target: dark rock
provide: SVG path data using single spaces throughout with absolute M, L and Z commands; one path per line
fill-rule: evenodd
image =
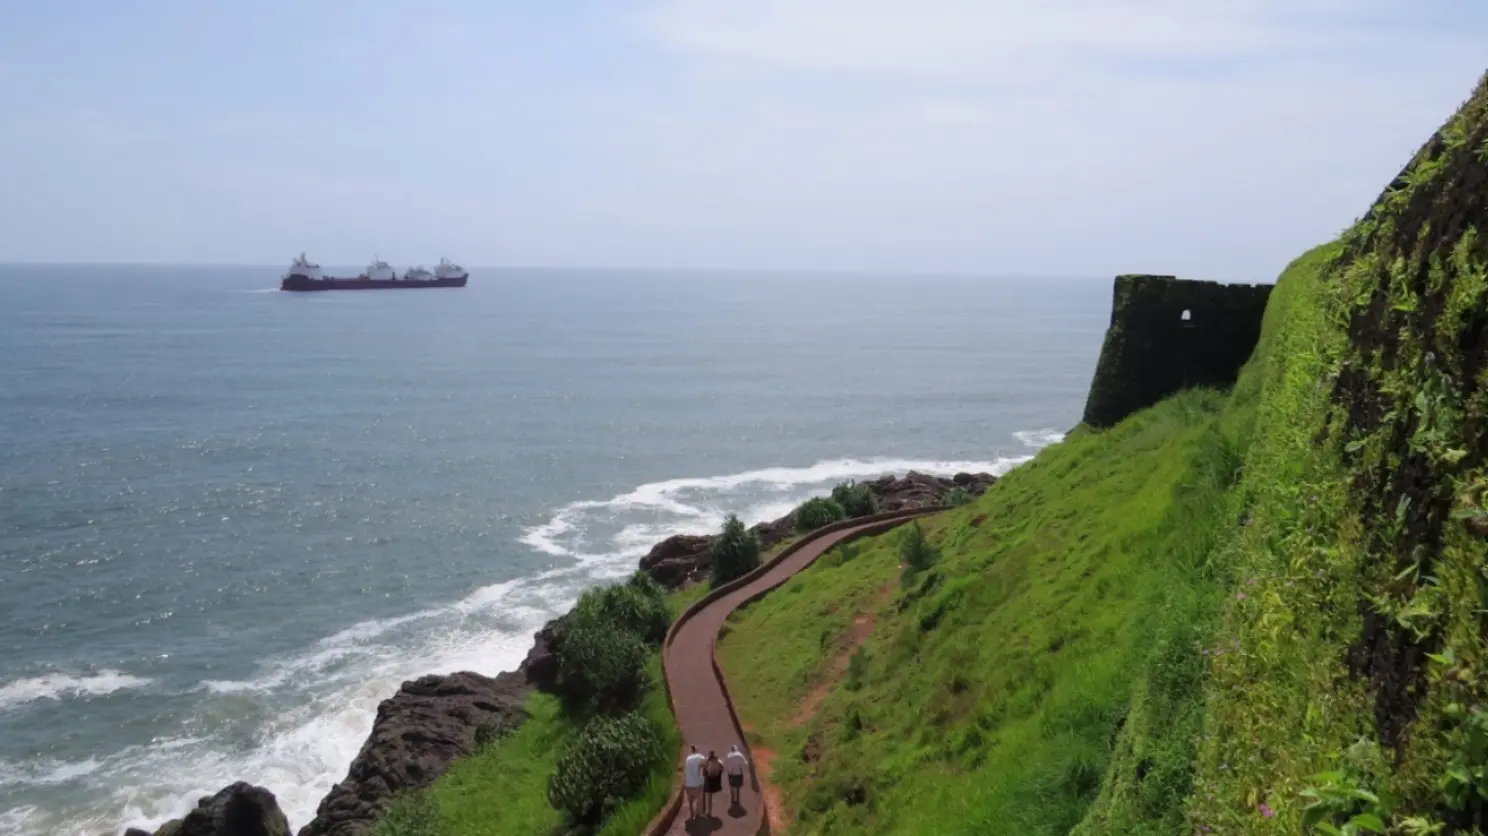
M 669 537 L 654 546 L 647 555 L 641 558 L 639 569 L 648 572 L 655 563 L 679 559 L 690 559 L 710 550 L 712 538 L 705 535 L 691 535 L 682 534 Z
M 532 688 L 523 673 L 503 673 L 493 679 L 467 671 L 444 676 L 430 675 L 403 684 L 397 694 L 381 703 L 372 731 L 346 776 L 320 803 L 315 819 L 299 831 L 299 836 L 368 836 L 395 792 L 426 787 L 447 769 L 451 762 L 474 751 L 477 728 L 500 724 L 514 726 L 526 718 L 521 704 Z
M 556 687 L 558 676 L 559 664 L 555 651 L 556 634 L 567 615 L 548 621 L 534 636 L 533 646 L 518 669 L 528 683 L 542 690 L 550 692 Z
M 220 790 L 216 795 L 200 799 L 196 808 L 179 821 L 168 822 L 156 831 L 156 836 L 290 836 L 289 825 L 273 794 L 267 790 L 241 781 Z M 142 831 L 132 830 L 128 834 L 138 834 Z
M 123 836 L 152 836 L 152 834 L 146 831 L 136 828 L 129 828 L 124 831 Z
M 668 589 L 676 589 L 703 578 L 711 568 L 711 552 L 705 552 L 693 558 L 674 558 L 653 564 L 648 571 L 652 578 Z
M 790 513 L 776 520 L 755 525 L 752 529 L 760 543 L 762 550 L 768 550 L 794 534 L 796 519 L 794 510 Z

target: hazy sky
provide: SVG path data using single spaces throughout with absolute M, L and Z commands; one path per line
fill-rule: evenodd
M 1488 1 L 1456 0 L 494 0 L 253 0 L 0 0 L 0 261 L 146 261 L 281 264 L 303 248 L 323 263 L 362 265 L 375 253 L 398 264 L 449 255 L 467 264 L 858 269 L 1097 275 L 1141 270 L 1210 278 L 1271 280 L 1288 259 L 1344 228 L 1468 93 L 1488 63 Z

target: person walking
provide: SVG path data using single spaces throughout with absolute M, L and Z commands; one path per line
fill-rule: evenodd
M 705 816 L 712 817 L 713 796 L 722 789 L 722 779 L 725 767 L 716 755 L 716 751 L 710 749 L 708 757 L 703 766 L 704 786 L 704 802 Z
M 747 761 L 737 745 L 733 745 L 725 759 L 725 764 L 729 787 L 731 808 L 741 808 L 740 798 Z
M 689 811 L 688 820 L 690 821 L 698 816 L 701 810 L 702 794 L 704 786 L 704 769 L 705 761 L 704 756 L 699 753 L 696 745 L 691 745 L 689 754 L 684 763 L 684 785 Z

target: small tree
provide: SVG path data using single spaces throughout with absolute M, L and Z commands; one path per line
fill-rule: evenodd
M 847 517 L 853 518 L 872 515 L 878 512 L 878 498 L 869 485 L 850 481 L 837 485 L 832 492 L 832 499 L 841 506 Z
M 617 717 L 601 716 L 591 719 L 579 734 L 561 753 L 555 771 L 548 779 L 547 792 L 549 803 L 556 809 L 565 813 L 579 826 L 593 826 L 646 784 L 653 761 L 664 756 L 662 741 L 652 723 L 639 713 L 629 713 Z
M 821 497 L 808 500 L 795 511 L 796 527 L 799 532 L 805 533 L 840 520 L 844 519 L 846 515 L 842 506 L 832 499 Z
M 900 542 L 900 553 L 904 567 L 903 580 L 906 584 L 915 576 L 933 566 L 939 555 L 934 547 L 925 536 L 918 519 L 907 526 Z
M 952 507 L 956 507 L 965 505 L 971 502 L 975 498 L 972 494 L 961 487 L 957 486 L 948 491 L 944 496 L 942 500 L 942 504 Z
M 712 558 L 712 583 L 715 588 L 744 575 L 760 565 L 760 545 L 754 533 L 745 527 L 736 515 L 729 515 L 720 534 L 714 538 L 711 550 Z
M 610 622 L 584 617 L 565 627 L 557 652 L 559 667 L 558 693 L 571 707 L 592 704 L 600 712 L 610 712 L 634 707 L 648 684 L 646 665 L 650 652 L 637 635 Z
M 630 632 L 646 643 L 657 644 L 664 638 L 671 621 L 670 611 L 664 598 L 650 594 L 644 587 L 631 583 L 606 587 L 589 590 L 582 595 L 569 620 L 574 624 L 585 623 Z

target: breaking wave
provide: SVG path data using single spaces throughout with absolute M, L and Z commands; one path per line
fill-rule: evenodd
M 88 696 L 101 696 L 128 689 L 139 688 L 150 684 L 150 679 L 133 676 L 114 670 L 104 669 L 91 674 L 80 675 L 61 673 L 54 673 L 16 680 L 0 686 L 0 711 L 38 700 Z

